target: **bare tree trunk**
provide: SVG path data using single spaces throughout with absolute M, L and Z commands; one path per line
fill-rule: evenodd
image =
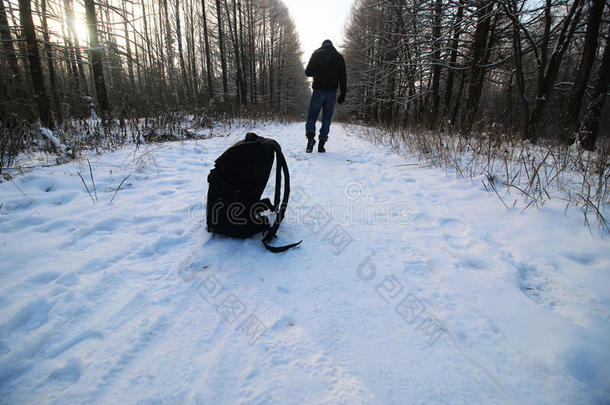
M 218 29 L 218 38 L 221 61 L 223 91 L 225 98 L 228 92 L 227 79 L 227 68 L 225 56 L 225 52 L 223 38 L 223 32 L 221 11 L 220 0 L 216 0 L 216 9 Z
M 275 33 L 275 16 L 272 15 L 270 19 L 270 27 L 269 50 L 268 70 L 269 92 L 269 102 L 272 109 L 275 109 L 274 102 L 274 68 L 275 64 L 274 55 L 274 44 L 276 40 Z
M 189 64 L 191 80 L 190 80 L 192 91 L 192 97 L 194 101 L 199 99 L 199 83 L 196 65 L 195 37 L 195 29 L 194 18 L 193 14 L 195 6 L 193 3 L 193 0 L 189 0 L 189 18 L 188 25 L 186 28 L 187 35 L 189 48 Z
M 98 26 L 102 28 L 97 32 L 101 37 L 102 43 L 106 43 L 106 53 L 107 57 L 104 65 L 104 71 L 105 81 L 107 88 L 119 90 L 123 88 L 121 81 L 122 61 L 117 52 L 117 45 L 114 33 L 114 25 L 111 15 L 111 8 L 108 4 L 101 8 L 97 7 L 100 12 L 100 20 L 98 20 Z
M 552 0 L 546 0 L 545 4 L 544 21 L 544 26 L 542 42 L 540 49 L 540 57 L 537 61 L 538 76 L 537 97 L 539 99 L 544 98 L 544 85 L 545 71 L 547 64 L 547 59 L 550 37 L 552 18 L 551 5 L 552 7 Z
M 139 49 L 140 47 L 138 43 L 138 37 L 136 36 L 134 40 L 135 58 L 135 59 L 138 63 L 136 63 L 136 72 L 140 94 L 144 94 L 144 87 L 143 81 L 141 63 L 139 63 L 139 52 L 140 53 Z
M 109 106 L 104 77 L 103 72 L 103 67 L 102 54 L 103 50 L 100 46 L 98 41 L 97 20 L 94 0 L 85 0 L 86 19 L 89 32 L 90 51 L 89 52 L 98 102 L 102 114 L 107 115 L 109 112 Z
M 567 49 L 572 38 L 582 11 L 582 0 L 574 0 L 569 12 L 564 18 L 564 24 L 557 40 L 556 45 L 544 74 L 539 81 L 538 95 L 534 109 L 530 116 L 527 126 L 527 139 L 533 142 L 537 142 L 538 138 L 538 127 L 542 119 L 545 105 L 550 96 L 550 92 L 558 75 L 564 54 Z
M 184 59 L 183 52 L 181 30 L 180 14 L 179 11 L 180 5 L 179 0 L 176 0 L 175 7 L 176 36 L 177 40 L 178 48 L 178 54 L 181 71 L 181 74 L 183 82 L 182 86 L 185 90 L 186 99 L 189 100 L 191 95 L 190 92 L 190 88 L 187 76 Z
M 433 129 L 437 127 L 439 122 L 440 100 L 440 96 L 439 92 L 440 86 L 441 64 L 440 55 L 441 57 L 441 46 L 440 42 L 441 34 L 441 24 L 442 4 L 442 0 L 435 0 L 434 9 L 434 14 L 432 32 L 432 45 L 433 49 L 432 56 L 433 65 L 432 90 L 432 112 L 430 125 L 430 129 Z
M 41 20 L 44 44 L 44 52 L 47 62 L 49 73 L 49 80 L 51 93 L 55 107 L 55 109 L 57 124 L 62 125 L 64 121 L 64 116 L 62 100 L 61 100 L 57 86 L 57 79 L 49 35 L 47 20 L 46 0 L 41 0 Z
M 212 98 L 214 93 L 212 81 L 212 70 L 210 50 L 209 41 L 209 37 L 207 24 L 206 5 L 206 0 L 201 0 L 202 10 L 202 21 L 204 34 L 205 52 L 206 68 L 208 88 L 208 93 L 210 98 Z
M 84 68 L 84 64 L 82 58 L 80 50 L 80 43 L 75 31 L 74 26 L 74 13 L 72 5 L 72 0 L 64 0 L 64 6 L 67 22 L 68 31 L 68 35 L 71 37 L 74 44 L 74 51 L 77 63 L 78 72 L 78 76 L 77 87 L 83 91 L 87 94 L 89 93 L 89 88 L 86 77 Z
M 135 91 L 135 79 L 133 67 L 133 61 L 129 33 L 127 14 L 126 0 L 122 0 L 123 8 L 124 13 L 125 11 L 125 17 L 123 21 L 124 25 L 124 32 L 126 47 L 127 56 L 128 74 L 129 80 L 131 87 L 131 91 Z
M 173 58 L 172 37 L 171 28 L 169 20 L 169 12 L 167 4 L 167 0 L 162 0 L 164 18 L 165 22 L 165 32 L 167 52 L 167 66 L 169 79 L 169 83 L 171 92 L 171 98 L 173 103 L 177 105 L 176 96 L 177 87 L 175 84 L 175 75 L 173 62 Z
M 449 70 L 447 78 L 444 105 L 445 103 L 444 112 L 445 117 L 449 114 L 453 90 L 453 86 L 455 74 L 455 70 L 457 59 L 461 29 L 461 23 L 463 15 L 464 4 L 464 0 L 459 0 L 459 3 L 454 22 L 452 42 L 451 45 L 451 51 L 449 63 Z
M 512 36 L 513 54 L 518 93 L 518 97 L 521 113 L 520 112 L 521 132 L 523 137 L 525 137 L 527 133 L 527 124 L 529 116 L 529 106 L 526 94 L 524 72 L 522 62 L 522 49 L 519 23 L 515 16 L 513 23 Z M 517 11 L 517 4 L 516 0 L 512 0 L 510 4 L 512 9 L 510 11 L 514 16 Z
M 588 150 L 594 150 L 599 130 L 601 116 L 610 83 L 610 27 L 607 33 L 605 46 L 601 65 L 597 77 L 592 95 L 592 99 L 587 108 L 583 122 L 583 127 L 581 133 L 581 145 Z
M 164 35 L 163 22 L 164 15 L 161 3 L 159 1 L 157 4 L 158 9 L 156 33 L 155 37 L 157 46 L 159 64 L 160 66 L 160 79 L 159 81 L 163 96 L 163 101 L 167 104 L 168 102 L 172 103 L 174 101 L 173 94 L 173 89 L 168 87 L 167 76 L 169 75 L 166 69 L 166 64 L 165 47 L 163 41 Z M 151 5 L 155 6 L 154 1 Z
M 490 0 L 479 1 L 477 9 L 477 21 L 472 48 L 471 64 L 470 75 L 468 81 L 467 97 L 462 109 L 461 127 L 464 132 L 469 132 L 474 122 L 474 118 L 477 111 L 482 89 L 483 77 L 485 73 L 485 69 L 482 65 L 485 58 L 487 41 L 491 24 L 491 17 L 494 3 Z
M 54 128 L 54 124 L 49 107 L 49 101 L 45 87 L 42 69 L 40 61 L 40 56 L 32 17 L 30 0 L 19 0 L 20 21 L 27 46 L 29 67 L 34 93 L 35 100 L 38 110 L 39 117 L 43 126 L 49 128 Z
M 5 102 L 0 102 L 0 125 L 5 126 L 9 126 L 8 121 L 10 121 L 9 116 L 5 108 Z M 7 93 L 7 87 L 4 78 L 0 74 L 0 99 L 8 101 L 9 97 Z M 0 154 L 4 152 L 0 149 Z M 0 161 L 2 161 L 2 156 L 0 156 Z M 0 174 L 1 172 L 1 165 L 0 167 Z
M 239 47 L 237 33 L 237 29 L 236 10 L 235 1 L 233 1 L 233 17 L 232 21 L 228 5 L 226 0 L 224 2 L 227 18 L 227 24 L 231 37 L 233 44 L 235 61 L 236 75 L 236 88 L 238 95 L 238 103 L 243 104 L 247 102 L 246 96 L 243 91 L 243 84 Z
M 562 140 L 573 142 L 580 112 L 583 98 L 585 91 L 595 59 L 597 51 L 600 24 L 604 8 L 605 0 L 591 0 L 591 5 L 587 21 L 587 26 L 582 56 L 568 103 L 567 111 L 564 115 L 562 134 Z
M 248 90 L 247 81 L 247 74 L 246 59 L 244 51 L 243 23 L 241 1 L 237 0 L 237 4 L 239 20 L 239 44 L 241 64 L 242 80 L 242 102 L 247 104 L 247 88 Z M 234 3 L 234 11 L 235 9 L 235 1 Z
M 262 21 L 262 35 L 260 40 L 261 52 L 259 59 L 259 92 L 264 103 L 264 99 L 266 92 L 266 70 L 267 62 L 266 64 L 267 56 L 267 33 L 266 14 L 263 14 Z
M 248 29 L 249 51 L 249 58 L 250 90 L 250 100 L 252 104 L 256 103 L 256 71 L 255 42 L 255 37 L 254 33 L 255 27 L 253 15 L 253 8 L 251 0 L 247 0 L 247 13 Z
M 148 23 L 147 10 L 146 12 L 145 0 L 141 0 L 140 4 L 142 9 L 142 17 L 144 32 L 144 38 L 146 42 L 147 58 L 145 57 L 148 61 L 148 68 L 144 72 L 146 82 L 146 86 L 148 90 L 148 96 L 154 100 L 154 93 L 155 87 L 158 87 L 159 83 L 155 83 L 151 76 L 153 69 L 154 65 L 153 60 L 153 53 L 151 47 L 151 42 L 149 36 Z
M 3 2 L 5 0 L 0 0 L 0 39 L 3 46 L 4 56 L 8 61 L 9 67 L 11 71 L 10 73 L 11 81 L 15 83 L 19 82 L 21 77 L 21 72 L 18 65 L 16 54 L 13 44 L 14 39 L 13 39 L 9 28 L 9 24 Z
M 458 118 L 458 114 L 460 109 L 460 102 L 462 99 L 462 97 L 465 85 L 466 80 L 465 75 L 466 77 L 465 73 L 462 72 L 459 77 L 460 85 L 459 83 L 458 91 L 456 96 L 456 100 L 454 106 L 451 116 L 451 120 L 454 124 Z
M 75 53 L 74 46 L 71 39 L 70 31 L 66 24 L 66 17 L 61 22 L 63 42 L 64 48 L 64 62 L 66 66 L 66 70 L 72 75 L 71 80 L 68 78 L 70 82 L 72 90 L 79 89 L 80 85 L 79 82 L 78 69 L 76 65 L 76 58 Z

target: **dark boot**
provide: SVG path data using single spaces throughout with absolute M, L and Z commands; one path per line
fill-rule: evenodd
M 325 144 L 327 140 L 325 139 L 319 139 L 318 148 L 318 152 L 320 153 L 324 153 L 326 151 L 324 147 Z
M 315 132 L 307 132 L 306 134 L 308 142 L 307 140 L 306 154 L 307 153 L 311 153 L 316 142 L 315 139 Z

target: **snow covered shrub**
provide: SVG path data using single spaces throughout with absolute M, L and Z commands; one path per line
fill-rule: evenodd
M 15 159 L 20 153 L 29 148 L 39 148 L 41 145 L 40 132 L 33 126 L 24 122 L 13 121 L 10 125 L 5 126 L 0 123 L 0 173 L 12 165 Z
M 3 126 L 0 126 L 0 173 L 2 173 L 3 169 L 11 165 L 14 159 L 18 154 L 21 150 L 22 144 L 19 134 L 20 132 L 11 133 L 11 131 Z

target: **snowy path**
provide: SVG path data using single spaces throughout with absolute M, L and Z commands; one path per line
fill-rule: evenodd
M 438 169 L 416 167 L 381 146 L 373 146 L 335 126 L 325 155 L 304 153 L 303 124 L 260 127 L 256 132 L 277 139 L 283 147 L 292 177 L 293 195 L 277 243 L 304 240 L 301 247 L 277 256 L 265 251 L 257 237 L 243 241 L 208 235 L 203 217 L 207 175 L 216 156 L 245 135 L 246 129 L 235 129 L 229 137 L 151 147 L 148 153 L 128 149 L 91 158 L 99 203 L 93 205 L 77 174 L 79 170 L 92 189 L 86 162 L 36 170 L 15 179 L 23 194 L 11 182 L 0 184 L 0 403 L 276 403 L 280 404 L 533 403 L 591 403 L 607 401 L 610 396 L 610 252 L 608 241 L 589 234 L 576 210 L 564 216 L 562 203 L 536 211 L 506 211 L 494 195 L 484 191 L 478 181 L 458 180 Z M 108 205 L 116 187 L 127 174 L 131 174 L 112 205 Z

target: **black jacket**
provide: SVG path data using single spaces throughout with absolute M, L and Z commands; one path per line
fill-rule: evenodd
M 345 62 L 343 56 L 331 45 L 325 45 L 313 52 L 305 71 L 306 76 L 314 78 L 312 88 L 320 90 L 336 90 L 339 86 L 342 95 L 346 95 L 346 71 Z

